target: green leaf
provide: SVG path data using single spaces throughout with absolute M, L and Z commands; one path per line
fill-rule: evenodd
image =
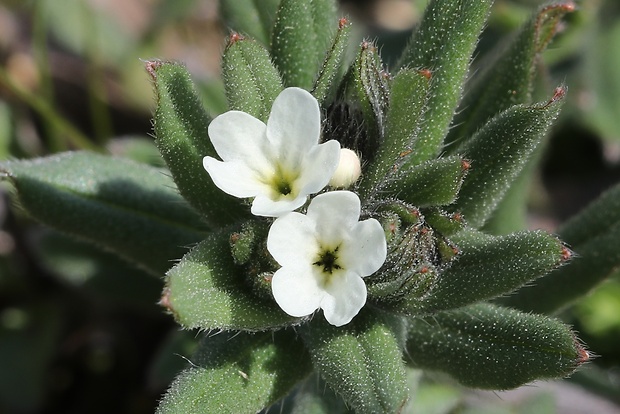
M 29 161 L 13 161 L 0 164 L 0 168 L 15 186 L 20 204 L 33 218 L 60 231 L 86 240 L 115 253 L 157 275 L 162 275 L 171 265 L 171 261 L 181 257 L 188 246 L 204 238 L 206 228 L 197 215 L 178 194 L 166 171 L 120 158 L 111 157 L 85 152 L 72 152 Z
M 343 397 L 348 404 L 358 413 L 394 413 L 405 404 L 408 398 L 408 392 L 406 384 L 406 375 L 402 361 L 403 319 L 365 308 L 345 327 L 335 327 L 329 324 L 319 315 L 306 324 L 301 326 L 300 333 L 310 352 L 314 365 L 331 388 Z
M 259 41 L 264 45 L 269 45 L 271 35 L 271 31 L 275 18 L 276 10 L 281 0 L 219 0 L 219 11 L 225 23 L 230 29 L 243 34 L 246 34 Z
M 579 366 L 588 361 L 589 355 L 569 328 L 560 322 L 541 315 L 525 314 L 513 310 L 485 304 L 479 304 L 454 311 L 441 312 L 425 318 L 410 320 L 407 352 L 414 366 L 421 368 L 446 372 L 466 386 L 487 389 L 511 389 L 538 379 L 560 378 L 569 375 Z
M 412 151 L 413 145 L 419 131 L 428 96 L 430 85 L 430 76 L 428 72 L 406 69 L 399 72 L 392 81 L 391 90 L 385 123 L 385 136 L 372 163 L 366 169 L 360 189 L 361 195 L 368 195 L 369 191 L 375 188 L 388 177 L 392 177 L 399 169 Z
M 616 271 L 620 265 L 620 200 L 620 185 L 616 185 L 580 213 L 564 224 L 558 231 L 559 235 L 576 254 L 569 264 L 536 281 L 536 285 L 520 289 L 515 295 L 502 299 L 503 304 L 525 310 L 543 313 L 556 312 L 586 294 L 598 284 Z
M 255 334 L 245 333 L 222 333 L 204 338 L 191 362 L 192 366 L 178 376 L 164 396 L 157 410 L 157 414 L 248 413 L 255 413 L 272 404 L 287 393 L 295 384 L 311 373 L 312 368 L 309 356 L 294 331 L 282 330 L 275 333 L 268 332 Z
M 389 105 L 389 75 L 385 71 L 377 47 L 373 44 L 364 40 L 361 45 L 358 54 L 346 75 L 341 88 L 339 99 L 343 100 L 352 112 L 361 117 L 359 129 L 354 126 L 353 137 L 338 137 L 342 145 L 359 153 L 365 161 L 371 161 L 374 157 L 383 140 L 386 111 Z M 341 123 L 348 122 L 340 120 Z
M 559 29 L 562 18 L 576 7 L 572 3 L 545 5 L 525 24 L 509 46 L 503 43 L 497 46 L 497 50 L 492 52 L 493 56 L 488 61 L 480 62 L 481 71 L 473 78 L 471 87 L 467 90 L 454 121 L 454 125 L 447 139 L 448 143 L 471 136 L 490 119 L 496 114 L 505 110 L 514 105 L 530 103 L 532 83 L 540 56 Z
M 565 93 L 565 88 L 557 88 L 554 96 L 549 102 L 528 106 L 519 105 L 506 110 L 491 120 L 457 151 L 471 161 L 471 168 L 452 209 L 461 212 L 471 227 L 479 228 L 487 221 L 513 182 L 525 167 L 546 135 L 552 123 L 558 115 Z
M 254 40 L 244 38 L 234 32 L 230 37 L 223 55 L 222 72 L 226 94 L 230 109 L 246 112 L 256 118 L 266 122 L 270 113 L 274 100 L 282 90 L 282 81 L 276 69 L 273 65 L 266 49 Z
M 327 54 L 313 88 L 312 93 L 320 104 L 325 107 L 333 98 L 335 94 L 335 88 L 339 83 L 338 75 L 342 76 L 342 63 L 346 53 L 351 30 L 351 25 L 346 18 L 341 18 L 338 25 L 338 29 L 332 42 L 332 45 Z
M 378 188 L 378 192 L 384 197 L 394 196 L 403 201 L 419 207 L 447 205 L 451 204 L 456 200 L 470 163 L 457 156 L 451 156 L 427 161 L 399 174 Z
M 337 20 L 335 0 L 281 0 L 274 25 L 271 42 L 271 50 L 274 63 L 281 73 L 285 86 L 295 86 L 310 90 L 313 86 L 318 72 L 332 41 L 334 31 Z
M 451 237 L 461 252 L 448 268 L 444 270 L 428 297 L 418 304 L 417 313 L 423 313 L 456 308 L 483 300 L 490 299 L 509 292 L 545 274 L 561 265 L 566 259 L 567 250 L 558 239 L 542 231 L 521 232 L 503 236 L 491 236 L 471 231 L 464 231 Z
M 213 234 L 194 248 L 173 268 L 167 274 L 166 285 L 162 302 L 174 315 L 177 322 L 187 329 L 198 328 L 209 330 L 213 329 L 258 331 L 290 325 L 298 321 L 284 313 L 273 300 L 261 299 L 250 287 L 249 273 L 244 267 L 236 265 L 231 252 L 230 239 L 232 231 L 223 230 Z
M 418 133 L 418 138 L 411 149 L 413 152 L 407 161 L 407 165 L 414 165 L 434 157 L 438 154 L 462 93 L 462 87 L 476 43 L 492 4 L 492 0 L 432 0 L 427 8 L 419 28 L 414 34 L 412 39 L 405 49 L 400 61 L 400 66 L 431 71 L 432 75 L 427 109 L 424 115 L 424 120 Z
M 215 186 L 203 166 L 203 158 L 208 155 L 218 157 L 208 137 L 207 129 L 210 121 L 197 94 L 186 69 L 179 64 L 151 61 L 146 63 L 147 70 L 154 80 L 157 97 L 157 107 L 154 119 L 154 129 L 156 137 L 156 143 L 182 196 L 212 224 L 220 225 L 236 221 L 248 214 L 247 208 L 244 208 L 237 198 L 227 195 Z

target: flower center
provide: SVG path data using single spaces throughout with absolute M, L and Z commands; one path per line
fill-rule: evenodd
M 330 280 L 334 275 L 334 274 L 343 269 L 343 268 L 338 262 L 338 251 L 340 246 L 335 247 L 337 248 L 331 249 L 321 249 L 315 262 L 313 262 L 313 265 L 318 267 L 324 284 L 328 284 Z
M 267 184 L 272 188 L 272 199 L 277 200 L 283 198 L 289 198 L 294 199 L 297 195 L 298 191 L 295 185 L 295 183 L 299 176 L 299 172 L 292 170 L 283 168 L 279 165 L 273 174 L 270 178 Z

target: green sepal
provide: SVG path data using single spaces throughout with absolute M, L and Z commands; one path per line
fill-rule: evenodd
M 384 69 L 382 61 L 376 46 L 368 41 L 363 41 L 353 63 L 345 76 L 339 98 L 347 104 L 352 112 L 358 114 L 361 118 L 360 127 L 363 131 L 354 131 L 353 137 L 340 137 L 341 145 L 359 153 L 364 161 L 371 161 L 374 157 L 383 140 L 386 111 L 389 105 L 389 75 Z
M 428 97 L 431 79 L 429 71 L 406 69 L 399 72 L 392 81 L 388 108 L 386 114 L 384 138 L 372 163 L 366 168 L 360 188 L 360 192 L 364 196 L 383 182 L 396 174 L 411 152 L 418 133 Z
M 491 60 L 480 62 L 481 71 L 474 78 L 463 99 L 446 142 L 450 143 L 457 139 L 471 136 L 490 119 L 498 113 L 518 104 L 526 104 L 530 102 L 531 96 L 532 82 L 540 56 L 557 32 L 562 19 L 566 14 L 574 10 L 574 5 L 566 3 L 543 6 L 521 29 L 510 45 L 502 44 L 497 46 L 497 51 L 493 51 Z
M 179 64 L 156 61 L 146 62 L 146 67 L 154 82 L 157 99 L 157 107 L 154 118 L 154 130 L 156 137 L 156 144 L 162 155 L 182 196 L 212 224 L 219 225 L 233 222 L 248 215 L 248 210 L 238 199 L 228 195 L 215 186 L 203 166 L 203 156 L 217 156 L 208 136 L 207 129 L 210 121 L 185 67 Z
M 323 107 L 329 106 L 327 104 L 331 102 L 336 92 L 335 88 L 339 83 L 339 75 L 342 76 L 342 64 L 346 54 L 348 45 L 348 41 L 351 33 L 351 23 L 345 18 L 340 18 L 338 25 L 338 29 L 333 39 L 331 47 L 328 51 L 312 90 L 312 94 Z
M 455 213 L 448 213 L 436 207 L 430 207 L 422 210 L 425 220 L 433 229 L 448 237 L 465 229 L 466 224 L 461 214 L 457 212 Z
M 252 275 L 245 268 L 236 264 L 231 251 L 230 238 L 233 231 L 228 228 L 212 234 L 183 257 L 181 261 L 167 273 L 166 286 L 161 303 L 170 310 L 179 324 L 188 329 L 199 328 L 207 330 L 215 329 L 257 331 L 277 328 L 297 323 L 298 320 L 287 315 L 276 305 L 275 301 L 262 298 L 252 291 L 251 282 L 248 278 Z
M 471 168 L 459 193 L 459 197 L 452 209 L 462 213 L 470 226 L 478 228 L 484 225 L 506 193 L 508 188 L 523 170 L 546 135 L 552 123 L 558 115 L 565 95 L 565 88 L 558 88 L 550 101 L 530 106 L 519 105 L 502 112 L 491 120 L 457 151 L 471 161 Z
M 347 325 L 338 328 L 329 324 L 319 315 L 300 327 L 299 331 L 310 352 L 314 366 L 332 389 L 343 397 L 350 407 L 358 413 L 395 413 L 404 405 L 408 398 L 405 369 L 402 360 L 402 347 L 404 343 L 405 327 L 403 319 L 366 307 Z
M 399 64 L 402 67 L 431 70 L 432 76 L 426 112 L 414 146 L 405 164 L 411 166 L 435 157 L 441 150 L 443 141 L 461 96 L 463 83 L 466 77 L 471 57 L 477 43 L 478 38 L 491 8 L 492 0 L 432 0 L 426 10 L 421 23 L 404 51 Z
M 439 206 L 452 204 L 456 200 L 464 179 L 469 168 L 469 163 L 458 156 L 451 156 L 426 161 L 407 170 L 400 172 L 378 188 L 378 192 L 383 198 L 392 196 L 418 207 Z
M 514 310 L 486 304 L 479 304 L 458 310 L 441 312 L 428 317 L 410 319 L 407 352 L 413 366 L 421 368 L 446 372 L 466 386 L 494 390 L 511 389 L 538 379 L 560 378 L 569 375 L 579 366 L 588 361 L 589 355 L 569 328 L 560 322 L 542 315 L 526 314 Z
M 620 185 L 616 185 L 581 212 L 558 229 L 558 234 L 576 254 L 569 264 L 538 280 L 535 285 L 521 289 L 512 296 L 501 299 L 502 303 L 519 309 L 541 313 L 551 313 L 556 312 L 577 299 L 584 296 L 598 284 L 617 271 L 620 264 L 620 197 Z M 567 250 L 565 255 L 570 256 L 571 252 Z
M 336 12 L 336 4 L 334 0 L 281 0 L 276 16 L 271 39 L 271 52 L 274 63 L 279 70 L 285 86 L 296 86 L 308 90 L 312 89 L 318 72 L 332 41 L 335 24 L 338 20 Z
M 228 28 L 236 32 L 248 35 L 262 43 L 263 45 L 268 46 L 271 38 L 271 32 L 275 18 L 276 10 L 281 0 L 219 0 L 219 12 Z
M 204 238 L 207 229 L 198 216 L 179 195 L 167 171 L 121 158 L 110 157 L 88 152 L 70 152 L 29 161 L 11 161 L 0 164 L 0 168 L 15 187 L 20 204 L 33 218 L 64 233 L 75 236 L 117 254 L 156 275 L 163 275 L 171 266 L 171 261 L 180 258 L 189 246 Z
M 256 41 L 244 38 L 234 32 L 229 38 L 222 59 L 222 76 L 224 81 L 225 91 L 230 110 L 238 110 L 247 113 L 264 122 L 268 119 L 274 100 L 282 90 L 282 81 L 277 70 L 272 63 L 268 51 Z
M 196 353 L 191 359 L 191 367 L 183 371 L 173 382 L 161 401 L 157 410 L 157 414 L 248 413 L 255 413 L 267 407 L 288 393 L 295 384 L 311 373 L 312 367 L 309 356 L 302 342 L 293 331 L 282 330 L 274 333 L 266 332 L 253 334 L 249 333 L 221 333 L 206 337 L 202 340 Z
M 491 236 L 470 230 L 459 233 L 451 237 L 460 252 L 455 260 L 442 273 L 428 297 L 418 304 L 418 309 L 412 309 L 412 313 L 428 313 L 460 307 L 484 300 L 491 299 L 510 292 L 558 267 L 567 260 L 566 249 L 557 238 L 543 231 L 526 231 L 503 236 Z

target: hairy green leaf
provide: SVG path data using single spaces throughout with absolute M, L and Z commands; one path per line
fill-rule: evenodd
M 187 328 L 260 331 L 292 324 L 298 320 L 287 315 L 276 305 L 275 301 L 261 298 L 250 287 L 249 275 L 244 267 L 236 265 L 231 251 L 230 238 L 232 231 L 223 230 L 211 235 L 185 255 L 181 261 L 167 273 L 166 287 L 162 302 L 173 314 L 178 323 Z
M 248 215 L 247 209 L 235 198 L 226 194 L 215 186 L 203 166 L 203 158 L 208 155 L 218 157 L 208 137 L 207 129 L 210 121 L 197 94 L 187 71 L 182 65 L 157 61 L 149 61 L 145 66 L 153 79 L 157 96 L 157 107 L 154 119 L 154 129 L 156 137 L 156 143 L 182 196 L 211 223 L 219 225 L 233 222 Z
M 538 379 L 560 378 L 568 375 L 589 359 L 589 355 L 569 328 L 560 322 L 541 315 L 525 314 L 513 310 L 485 304 L 481 304 L 454 311 L 441 312 L 423 319 L 410 320 L 407 352 L 413 365 L 420 368 L 443 371 L 451 375 L 463 384 L 471 387 L 489 389 L 511 389 Z
M 295 384 L 311 373 L 312 368 L 308 354 L 302 343 L 293 331 L 282 330 L 275 333 L 270 332 L 253 334 L 247 333 L 222 333 L 204 338 L 191 362 L 191 367 L 182 372 L 174 381 L 164 396 L 157 410 L 158 414 L 249 413 L 255 413 L 272 404 L 287 393 Z
M 404 366 L 402 362 L 403 320 L 365 307 L 349 324 L 343 327 L 335 327 L 329 324 L 321 317 L 317 317 L 301 327 L 300 333 L 309 350 L 315 367 L 333 390 L 342 395 L 346 402 L 358 413 L 394 413 L 406 403 L 408 396 Z
M 430 160 L 401 172 L 383 185 L 378 188 L 378 192 L 383 196 L 393 196 L 403 201 L 419 207 L 435 206 L 452 204 L 456 200 L 470 163 L 457 156 Z
M 297 86 L 308 90 L 312 89 L 314 83 L 321 65 L 330 46 L 337 21 L 335 0 L 281 0 L 277 13 L 271 40 L 271 50 L 274 62 L 282 76 L 285 86 Z
M 442 272 L 429 296 L 419 304 L 418 314 L 456 308 L 483 300 L 487 300 L 512 291 L 526 283 L 544 275 L 562 264 L 566 259 L 566 249 L 558 239 L 542 231 L 533 231 L 516 233 L 504 236 L 489 236 L 479 232 L 465 231 L 451 237 L 461 252 L 448 268 Z
M 351 30 L 351 25 L 346 18 L 341 18 L 338 25 L 338 29 L 333 39 L 331 47 L 328 51 L 318 76 L 315 82 L 312 92 L 318 102 L 324 106 L 332 100 L 335 94 L 335 89 L 339 82 L 338 75 L 342 76 L 342 64 L 346 53 Z
M 84 239 L 119 255 L 156 275 L 161 275 L 171 267 L 172 261 L 181 257 L 189 246 L 204 238 L 206 227 L 195 213 L 178 194 L 167 171 L 124 159 L 83 152 L 72 152 L 29 161 L 13 161 L 2 163 L 0 167 L 15 186 L 20 204 L 33 218 L 62 232 Z
M 277 70 L 273 65 L 266 49 L 254 40 L 244 38 L 234 32 L 230 37 L 223 55 L 222 72 L 227 99 L 231 110 L 237 110 L 245 112 L 264 122 L 268 119 L 274 100 L 282 90 L 282 81 Z
M 491 52 L 493 58 L 481 63 L 481 71 L 473 78 L 471 87 L 467 90 L 454 121 L 454 125 L 447 139 L 447 143 L 470 137 L 492 117 L 514 105 L 530 103 L 530 98 L 533 78 L 540 55 L 551 41 L 556 33 L 563 17 L 575 8 L 574 4 L 566 3 L 543 6 L 522 28 L 509 45 L 503 43 L 497 46 L 497 51 Z
M 550 101 L 532 106 L 515 106 L 499 114 L 490 121 L 457 151 L 471 161 L 471 167 L 453 209 L 461 212 L 471 227 L 479 228 L 487 221 L 513 182 L 525 167 L 547 133 L 552 123 L 559 113 L 565 92 L 565 88 L 558 88 Z
M 429 92 L 428 106 L 423 123 L 413 146 L 411 155 L 407 161 L 407 165 L 414 165 L 434 157 L 439 153 L 462 92 L 462 86 L 466 76 L 472 54 L 492 4 L 493 0 L 432 0 L 426 10 L 421 24 L 404 51 L 399 66 L 432 71 L 432 79 Z
M 563 225 L 558 231 L 559 235 L 576 254 L 569 264 L 536 281 L 535 285 L 523 288 L 510 297 L 502 298 L 502 303 L 522 310 L 543 313 L 556 312 L 577 299 L 585 295 L 594 287 L 617 270 L 620 265 L 620 198 L 620 184 L 607 192 L 581 212 Z
M 384 138 L 372 162 L 365 171 L 360 189 L 361 194 L 365 196 L 384 181 L 395 175 L 412 151 L 413 145 L 421 126 L 420 126 L 426 106 L 430 84 L 430 72 L 406 69 L 399 72 L 392 81 L 388 108 L 386 114 Z

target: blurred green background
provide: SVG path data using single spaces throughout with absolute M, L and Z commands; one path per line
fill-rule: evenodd
M 0 159 L 31 158 L 68 150 L 87 149 L 124 156 L 155 165 L 164 165 L 151 141 L 151 115 L 155 105 L 151 85 L 141 60 L 155 58 L 184 61 L 198 86 L 208 111 L 215 115 L 227 109 L 220 77 L 220 55 L 229 26 L 220 17 L 217 0 L 0 0 Z M 157 400 L 191 351 L 196 332 L 182 332 L 157 304 L 163 283 L 114 257 L 35 224 L 10 202 L 10 187 L 3 182 L 0 189 L 0 413 L 153 413 Z M 545 54 L 538 76 L 539 99 L 545 99 L 557 84 L 564 82 L 569 87 L 569 100 L 555 128 L 531 194 L 530 227 L 552 230 L 620 179 L 620 4 L 617 0 L 584 0 L 566 20 L 566 26 Z M 598 358 L 570 381 L 619 404 L 620 396 L 620 272 L 591 295 L 560 316 L 574 327 Z M 418 391 L 417 413 L 478 412 L 535 412 L 544 413 L 563 412 L 560 401 L 567 391 L 546 390 L 519 399 L 475 397 L 454 385 L 442 385 L 443 378 L 430 376 Z M 418 20 L 427 1 L 404 0 L 342 1 L 342 14 L 350 16 L 358 36 L 377 40 L 386 63 L 395 58 Z M 497 0 L 490 21 L 479 45 L 478 58 L 517 28 L 543 2 L 535 0 Z

